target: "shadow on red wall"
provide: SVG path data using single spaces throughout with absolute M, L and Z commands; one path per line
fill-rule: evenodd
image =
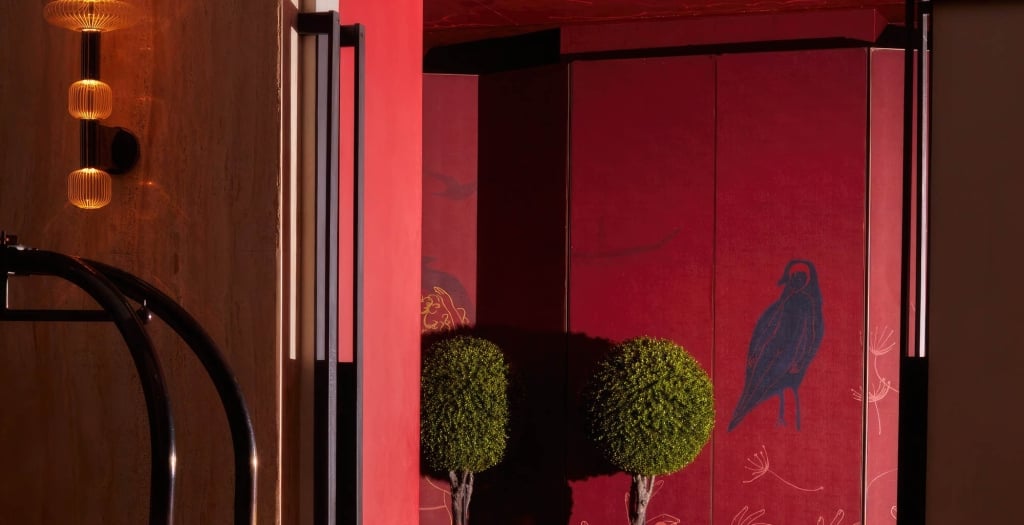
M 490 340 L 502 348 L 510 371 L 510 422 L 506 452 L 500 464 L 477 475 L 471 505 L 471 522 L 497 525 L 510 524 L 563 524 L 569 521 L 573 502 L 568 481 L 614 473 L 616 469 L 602 458 L 583 435 L 580 395 L 597 362 L 611 349 L 612 341 L 580 335 L 557 332 L 532 332 L 510 327 L 469 327 L 451 331 L 427 333 L 423 337 L 424 350 L 440 338 L 458 334 L 470 334 Z M 421 514 L 421 523 L 447 523 L 448 515 L 440 508 L 434 512 Z M 447 473 L 423 471 L 423 475 L 438 478 L 432 483 L 439 492 L 447 489 Z M 567 367 L 568 349 L 573 353 L 571 373 Z

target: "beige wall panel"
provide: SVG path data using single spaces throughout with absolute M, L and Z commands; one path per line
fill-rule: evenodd
M 135 0 L 143 15 L 139 25 L 103 36 L 101 78 L 113 87 L 115 110 L 106 124 L 127 127 L 139 135 L 142 147 L 140 163 L 129 175 L 114 179 L 113 203 L 98 211 L 82 211 L 66 203 L 65 176 L 78 165 L 78 125 L 66 112 L 66 89 L 78 76 L 78 35 L 48 25 L 41 16 L 44 0 L 0 1 L 0 222 L 0 229 L 18 233 L 23 244 L 102 260 L 128 270 L 160 287 L 196 316 L 223 349 L 250 403 L 260 454 L 259 523 L 273 523 L 277 514 L 278 438 L 277 259 L 280 162 L 279 34 L 280 0 Z M 0 490 L 0 523 L 143 524 L 148 508 L 149 445 L 143 397 L 126 349 L 111 325 L 0 324 Z M 233 491 L 229 434 L 214 391 L 188 350 L 162 325 L 152 332 L 171 392 L 178 437 L 177 523 L 214 524 L 230 523 Z M 11 305 L 83 306 L 89 303 L 66 287 L 35 278 L 15 280 Z

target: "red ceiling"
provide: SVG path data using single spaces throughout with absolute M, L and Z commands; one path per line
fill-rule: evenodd
M 569 24 L 592 23 L 615 21 L 789 11 L 842 8 L 877 8 L 892 22 L 902 22 L 905 0 L 424 0 L 424 9 L 426 48 L 444 44 L 521 33 Z

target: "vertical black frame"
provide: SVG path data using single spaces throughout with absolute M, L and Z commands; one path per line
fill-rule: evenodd
M 927 0 L 907 0 L 905 8 L 906 38 L 904 75 L 903 222 L 903 252 L 901 293 L 900 374 L 897 502 L 897 518 L 900 525 L 924 525 L 926 517 L 927 427 L 928 395 L 928 358 L 925 351 L 927 326 L 928 204 L 928 141 L 930 87 L 929 54 L 931 50 L 931 2 Z
M 338 12 L 298 13 L 296 27 L 299 34 L 316 37 L 316 125 L 315 144 L 316 212 L 315 333 L 313 451 L 314 520 L 315 524 L 361 523 L 361 495 L 362 389 L 364 234 L 364 171 L 363 166 L 364 124 L 365 32 L 361 24 L 340 26 Z M 340 108 L 340 47 L 354 47 L 353 186 L 353 276 L 352 364 L 338 363 L 338 305 L 339 287 L 338 264 Z M 345 381 L 339 384 L 339 369 Z

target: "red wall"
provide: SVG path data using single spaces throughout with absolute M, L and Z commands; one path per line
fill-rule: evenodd
M 581 433 L 578 397 L 596 358 L 614 342 L 641 334 L 674 339 L 687 348 L 714 377 L 718 420 L 711 444 L 682 472 L 661 478 L 648 511 L 650 523 L 817 523 L 849 525 L 863 520 L 865 501 L 873 521 L 891 520 L 896 436 L 895 389 L 884 400 L 876 395 L 898 375 L 896 352 L 885 352 L 886 325 L 898 319 L 900 200 L 901 57 L 893 51 L 827 50 L 573 62 L 566 77 L 562 66 L 487 75 L 480 78 L 479 329 L 505 339 L 513 373 L 513 415 L 509 454 L 504 463 L 478 477 L 473 515 L 489 524 L 542 522 L 599 525 L 625 522 L 629 480 L 596 455 Z M 795 394 L 786 389 L 782 425 L 777 394 L 755 405 L 733 428 L 729 428 L 747 381 L 749 350 L 759 318 L 785 293 L 779 279 L 793 259 L 813 262 L 820 291 L 824 335 L 799 387 L 800 429 L 796 428 Z
M 407 525 L 418 519 L 419 425 L 419 312 L 421 220 L 422 130 L 422 0 L 341 1 L 339 7 L 342 23 L 362 23 L 366 31 L 365 282 L 363 374 L 365 401 L 362 432 L 361 506 L 364 523 Z M 351 165 L 351 151 L 343 133 L 342 170 Z M 351 109 L 343 104 L 342 130 L 350 130 Z M 351 99 L 348 82 L 343 81 L 342 101 Z M 346 338 L 344 317 L 341 338 Z
M 747 508 L 750 513 L 764 510 L 763 520 L 770 523 L 831 523 L 841 513 L 849 523 L 861 519 L 862 407 L 850 393 L 862 383 L 864 310 L 868 91 L 865 49 L 725 55 L 718 60 L 717 199 L 715 293 L 715 383 L 719 418 L 715 433 L 715 519 L 730 520 Z M 790 259 L 808 259 L 817 267 L 825 335 L 799 389 L 802 416 L 800 430 L 795 429 L 795 396 L 785 391 L 784 427 L 778 423 L 779 398 L 771 398 L 756 406 L 732 431 L 727 428 L 741 394 L 752 334 L 760 315 L 780 296 L 782 288 L 776 284 Z
M 569 332 L 616 341 L 641 335 L 674 339 L 690 351 L 711 374 L 713 359 L 712 272 L 714 267 L 715 63 L 711 57 L 677 57 L 642 60 L 580 62 L 573 65 L 570 211 Z M 628 475 L 598 476 L 610 471 L 604 460 L 584 455 L 590 446 L 580 439 L 578 446 L 570 446 L 570 465 L 582 465 L 569 474 L 573 495 L 572 523 L 610 524 L 628 521 L 623 500 L 631 485 Z M 710 523 L 711 500 L 711 454 L 709 448 L 685 471 L 662 479 L 648 509 L 649 518 L 677 519 L 685 523 Z M 583 348 L 570 348 L 569 397 L 572 402 L 584 384 L 597 356 Z M 576 434 L 582 425 L 575 409 L 568 415 Z
M 429 75 L 424 75 L 423 98 L 423 222 L 421 317 L 421 330 L 425 333 L 447 330 L 474 323 L 476 319 L 477 288 L 477 203 L 478 77 L 466 75 Z M 424 474 L 420 480 L 420 507 L 419 524 L 424 525 L 451 525 L 451 505 L 450 486 L 448 480 Z
M 469 75 L 424 75 L 423 181 L 422 301 L 422 331 L 450 329 L 472 323 L 476 320 L 477 258 L 477 195 L 478 77 Z

